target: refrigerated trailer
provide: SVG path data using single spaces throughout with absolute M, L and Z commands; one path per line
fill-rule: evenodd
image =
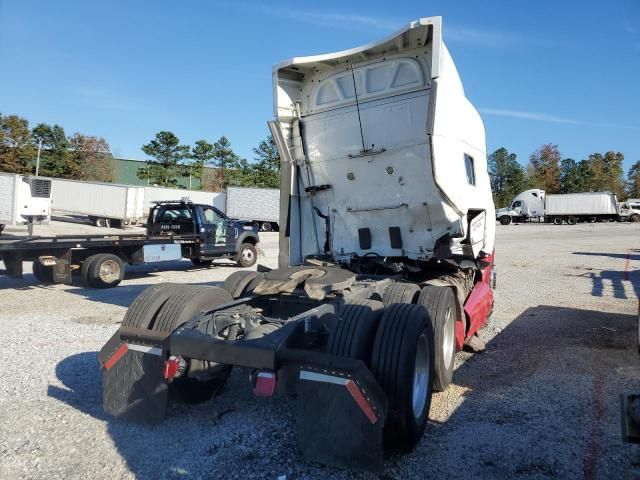
M 481 350 L 477 331 L 485 325 L 493 305 L 495 213 L 487 168 L 484 128 L 480 116 L 465 95 L 457 70 L 441 36 L 441 17 L 421 18 L 381 41 L 341 52 L 291 59 L 273 66 L 274 120 L 268 124 L 281 157 L 279 268 L 231 274 L 221 287 L 158 284 L 148 288 L 129 307 L 121 325 L 99 353 L 103 374 L 103 405 L 110 415 L 135 421 L 155 423 L 165 419 L 169 397 L 190 401 L 209 401 L 237 366 L 249 370 L 253 392 L 262 397 L 278 392 L 295 393 L 297 444 L 303 456 L 323 463 L 364 470 L 382 470 L 383 446 L 404 451 L 416 446 L 426 428 L 433 389 L 445 390 L 452 380 L 455 353 L 465 345 Z
M 221 192 L 213 192 L 189 190 L 173 188 L 159 187 L 144 187 L 144 207 L 147 212 L 153 206 L 155 202 L 162 201 L 169 201 L 179 199 L 201 204 L 213 206 L 224 213 L 226 210 L 226 195 Z
M 60 214 L 75 215 L 87 217 L 95 226 L 110 227 L 120 227 L 126 225 L 134 225 L 144 220 L 148 211 L 144 206 L 144 187 L 97 182 L 91 182 L 52 178 L 52 211 Z
M 526 221 L 534 219 L 539 219 L 559 225 L 565 222 L 572 225 L 578 222 L 615 221 L 640 221 L 640 211 L 633 208 L 627 203 L 618 203 L 615 193 L 609 192 L 595 192 L 560 194 L 546 194 L 544 190 L 538 189 L 529 189 L 517 195 L 512 201 L 510 207 L 503 208 L 496 210 L 496 217 L 502 225 L 507 225 L 514 221 Z
M 6 225 L 29 225 L 31 230 L 33 223 L 50 219 L 51 208 L 51 183 L 49 179 L 5 173 L 0 173 L 0 234 L 4 229 Z
M 226 213 L 232 218 L 238 219 L 244 222 L 253 223 L 257 225 L 261 231 L 266 232 L 278 229 L 279 215 L 280 190 L 276 189 L 237 187 L 228 187 L 226 201 Z

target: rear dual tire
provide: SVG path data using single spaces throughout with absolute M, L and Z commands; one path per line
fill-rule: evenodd
M 93 255 L 85 259 L 81 267 L 81 276 L 84 283 L 89 286 L 103 289 L 112 288 L 120 284 L 123 279 L 125 270 L 125 265 L 121 258 L 113 254 L 106 253 Z

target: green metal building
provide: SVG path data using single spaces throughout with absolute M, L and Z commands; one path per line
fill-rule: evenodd
M 120 184 L 142 186 L 150 185 L 147 179 L 142 179 L 138 177 L 138 171 L 146 167 L 147 163 L 143 160 L 121 158 L 117 158 L 113 157 L 114 171 L 114 183 Z M 196 190 L 201 190 L 201 184 L 200 179 L 188 176 L 178 178 L 177 188 L 182 188 Z M 205 167 L 205 176 L 214 176 L 216 169 L 209 167 Z

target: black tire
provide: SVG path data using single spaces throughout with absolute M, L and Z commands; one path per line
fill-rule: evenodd
M 423 306 L 406 304 L 393 304 L 385 309 L 375 338 L 370 368 L 389 400 L 389 411 L 384 427 L 384 439 L 386 447 L 391 449 L 410 450 L 418 443 L 426 428 L 431 401 L 434 369 L 433 330 L 426 310 Z M 421 379 L 416 390 L 416 399 L 414 403 L 414 374 L 421 374 Z M 416 364 L 422 365 L 420 371 L 416 372 Z
M 220 287 L 197 286 L 185 285 L 182 289 L 169 297 L 159 310 L 152 328 L 155 331 L 170 333 L 188 321 L 201 311 L 233 301 L 231 295 Z M 233 366 L 220 364 L 215 367 L 205 379 L 194 378 L 186 376 L 175 379 L 170 385 L 170 392 L 172 396 L 186 403 L 193 404 L 205 402 L 211 399 L 227 381 Z
M 343 357 L 359 359 L 370 365 L 373 344 L 379 323 L 384 310 L 384 303 L 374 300 L 367 299 L 344 305 L 339 312 L 337 325 L 331 332 L 325 349 L 327 353 Z
M 265 232 L 271 232 L 273 229 L 271 222 L 265 222 L 260 222 L 260 231 Z
M 449 287 L 443 287 L 427 285 L 421 291 L 417 304 L 426 307 L 432 324 L 434 335 L 434 391 L 445 391 L 451 382 L 455 363 L 456 345 L 456 315 L 455 296 L 453 290 Z
M 553 221 L 552 219 L 554 225 L 560 225 L 564 222 L 563 221 L 562 217 L 553 217 Z
M 499 220 L 501 225 L 509 225 L 511 222 L 511 217 L 507 216 L 501 216 Z
M 101 254 L 96 254 L 88 257 L 83 261 L 81 267 L 80 272 L 82 281 L 86 286 L 91 286 L 89 279 L 89 268 L 95 259 Z
M 110 228 L 111 224 L 111 219 L 107 218 L 99 217 L 95 219 L 95 225 L 99 227 L 106 228 Z
M 170 297 L 175 294 L 184 287 L 184 285 L 173 283 L 160 283 L 147 288 L 139 295 L 135 299 L 129 307 L 122 321 L 122 326 L 134 328 L 147 329 L 151 328 L 159 310 Z
M 636 214 L 634 214 L 630 216 L 629 221 L 634 223 L 639 222 L 640 222 L 640 215 Z
M 382 300 L 385 306 L 397 303 L 405 303 L 407 304 L 416 303 L 420 293 L 420 289 L 418 285 L 411 283 L 394 282 L 385 289 Z
M 577 222 L 577 218 L 573 216 L 568 216 L 566 220 L 568 225 L 575 225 Z
M 213 260 L 204 260 L 196 258 L 191 258 L 191 261 L 194 266 L 206 268 L 212 266 L 213 262 Z
M 589 223 L 595 223 L 597 222 L 597 218 L 595 217 L 590 217 L 588 220 Z
M 46 266 L 42 264 L 38 259 L 33 262 L 33 273 L 36 279 L 42 283 L 47 283 L 45 284 L 53 283 L 53 266 Z
M 257 259 L 257 251 L 254 245 L 247 243 L 242 243 L 236 257 L 236 261 L 240 267 L 246 268 L 251 267 L 256 263 Z
M 222 288 L 228 292 L 235 299 L 242 298 L 250 283 L 258 276 L 258 272 L 252 271 L 238 271 L 232 273 L 224 282 Z
M 90 286 L 97 288 L 112 288 L 118 285 L 122 280 L 124 276 L 125 266 L 123 261 L 117 256 L 113 254 L 98 254 L 94 260 L 89 265 L 87 273 L 87 280 Z

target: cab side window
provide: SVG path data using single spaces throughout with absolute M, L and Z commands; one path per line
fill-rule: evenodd
M 222 223 L 225 219 L 221 214 L 211 207 L 201 207 L 201 213 L 204 224 L 218 224 Z

